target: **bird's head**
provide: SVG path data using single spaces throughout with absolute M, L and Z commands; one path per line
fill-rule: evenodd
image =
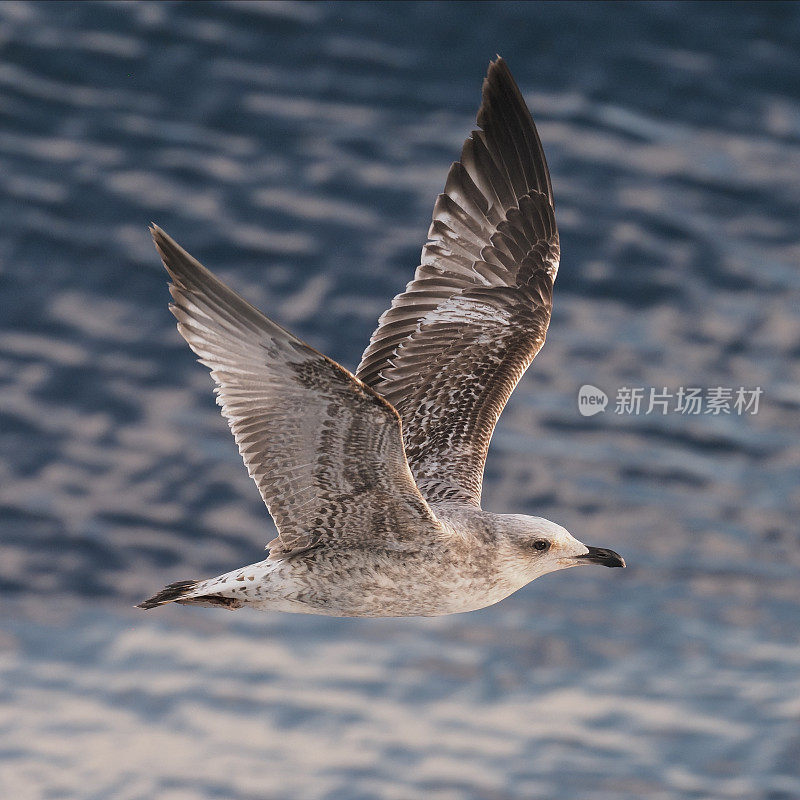
M 502 555 L 527 577 L 527 582 L 547 573 L 576 566 L 595 564 L 611 567 L 626 567 L 625 561 L 620 555 L 609 549 L 585 545 L 574 537 L 564 527 L 543 518 L 521 515 L 502 515 L 505 538 Z

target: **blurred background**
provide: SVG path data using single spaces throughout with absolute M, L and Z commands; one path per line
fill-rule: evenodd
M 0 438 L 0 795 L 8 798 L 432 800 L 605 800 L 699 798 L 794 800 L 800 796 L 799 506 L 800 290 L 800 5 L 788 3 L 5 3 L 0 4 Z M 552 172 L 563 255 L 548 343 L 514 395 L 497 431 L 486 471 L 484 508 L 540 514 L 565 524 L 580 539 L 623 552 L 628 571 L 584 570 L 546 576 L 495 607 L 460 617 L 365 621 L 171 607 L 145 613 L 131 607 L 169 581 L 210 576 L 260 559 L 274 529 L 213 401 L 211 380 L 179 337 L 167 308 L 166 278 L 145 227 L 152 219 L 267 314 L 352 370 L 382 310 L 413 275 L 437 193 L 473 124 L 486 65 L 498 52 L 508 60 L 537 121 Z M 614 414 L 614 396 L 621 387 L 762 387 L 758 414 Z M 610 406 L 591 419 L 578 414 L 577 391 L 585 383 L 606 390 Z

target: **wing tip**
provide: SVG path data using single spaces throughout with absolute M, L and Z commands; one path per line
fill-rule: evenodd
M 152 221 L 148 227 L 148 229 L 158 252 L 169 271 L 169 265 L 166 263 L 170 255 L 169 250 L 175 250 L 180 251 L 182 248 L 164 231 Z
M 178 246 L 160 227 L 153 222 L 147 226 L 155 246 L 167 270 L 170 271 L 168 263 L 169 255 L 168 250 L 172 247 Z
M 151 222 L 148 228 L 157 251 L 172 282 L 172 286 L 182 290 L 188 290 L 193 286 L 204 281 L 215 280 L 210 272 L 168 234 L 156 224 Z
M 160 241 L 165 241 L 171 238 L 155 223 L 151 221 L 148 226 L 148 229 L 155 244 L 158 247 Z
M 497 53 L 495 59 L 489 61 L 489 63 L 482 87 L 485 101 L 487 92 L 502 81 L 509 84 L 519 91 L 515 80 L 511 72 L 507 62 L 502 56 Z
M 506 60 L 498 53 L 495 54 L 495 59 L 489 61 L 489 66 L 487 70 L 487 75 L 493 71 L 500 69 L 510 72 Z
M 521 163 L 522 169 L 529 187 L 546 194 L 552 205 L 554 201 L 551 180 L 543 147 L 529 107 L 505 59 L 497 53 L 496 59 L 490 62 L 482 86 L 481 104 L 479 108 L 476 121 L 482 131 L 487 132 L 493 128 L 507 126 L 507 121 L 503 119 L 502 108 L 513 109 L 513 114 L 516 118 L 513 127 L 517 128 L 516 132 L 510 130 L 507 134 L 514 138 L 520 136 L 521 152 L 528 151 Z

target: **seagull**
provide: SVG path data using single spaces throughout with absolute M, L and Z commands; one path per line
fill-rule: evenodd
M 383 314 L 354 374 L 294 336 L 235 293 L 154 224 L 150 231 L 171 280 L 172 311 L 181 335 L 213 376 L 217 398 L 247 468 L 278 529 L 266 559 L 213 578 L 175 582 L 138 606 L 147 609 L 172 603 L 356 617 L 436 616 L 490 607 L 543 574 L 580 565 L 626 566 L 622 557 L 612 550 L 584 545 L 560 525 L 536 516 L 491 513 L 480 508 L 484 465 L 493 431 L 509 396 L 544 343 L 551 314 L 552 292 L 560 255 L 550 175 L 535 124 L 505 61 L 498 56 L 488 67 L 475 129 L 450 169 L 414 278 Z

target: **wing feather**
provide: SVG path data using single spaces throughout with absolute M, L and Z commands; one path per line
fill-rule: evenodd
M 179 332 L 210 371 L 216 384 L 217 399 L 233 433 L 243 459 L 278 527 L 279 538 L 271 543 L 271 558 L 287 557 L 317 545 L 382 548 L 418 547 L 440 535 L 442 528 L 417 489 L 404 454 L 400 418 L 390 404 L 346 370 L 287 332 L 233 292 L 157 227 L 152 227 L 153 238 L 172 281 L 170 286 Z
M 552 305 L 552 289 L 560 256 L 550 177 L 539 136 L 523 98 L 503 59 L 491 63 L 484 84 L 477 129 L 465 143 L 459 160 L 450 169 L 443 194 L 438 197 L 421 262 L 412 281 L 382 316 L 355 374 L 387 399 L 401 414 L 406 455 L 421 492 L 429 501 L 458 500 L 479 505 L 484 462 L 495 424 L 517 382 L 544 343 Z

